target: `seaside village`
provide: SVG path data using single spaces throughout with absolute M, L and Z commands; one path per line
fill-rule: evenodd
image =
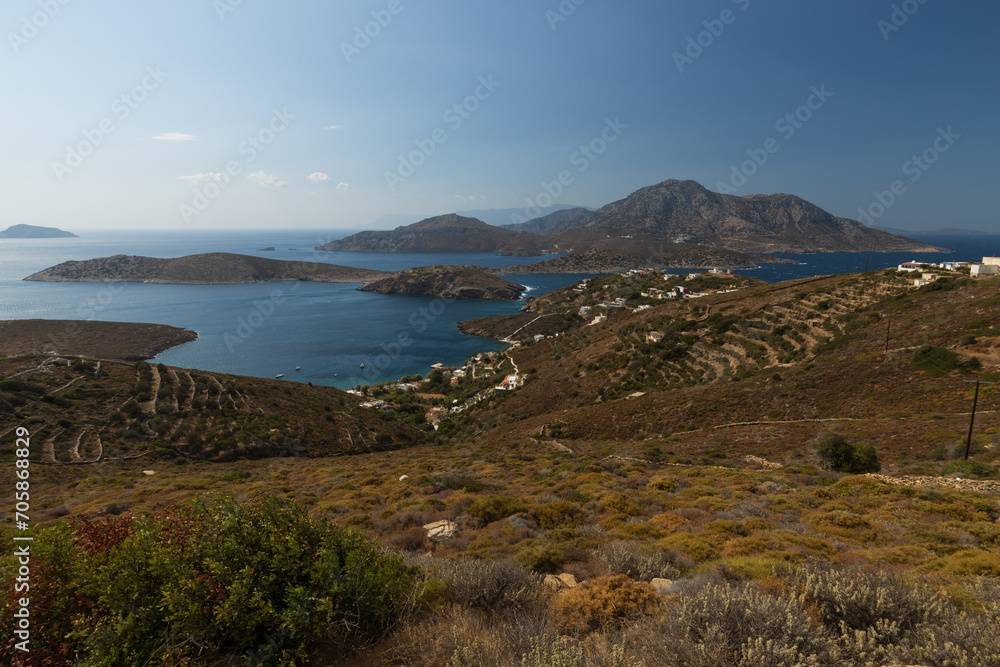
M 501 351 L 477 354 L 459 367 L 447 367 L 440 363 L 433 364 L 427 377 L 406 377 L 397 382 L 355 388 L 347 392 L 366 399 L 362 407 L 383 410 L 399 410 L 407 407 L 400 402 L 400 397 L 411 398 L 411 410 L 426 401 L 439 403 L 422 412 L 423 418 L 437 430 L 450 415 L 460 413 L 492 394 L 515 391 L 524 384 L 525 374 L 518 370 L 512 358 Z M 651 301 L 693 299 L 738 291 L 743 286 L 730 271 L 716 267 L 704 273 L 676 274 L 656 269 L 635 269 L 608 277 L 582 280 L 574 285 L 570 291 L 581 300 L 591 302 L 574 309 L 587 326 L 601 325 L 613 312 L 642 312 L 653 308 Z M 937 281 L 948 282 L 962 276 L 977 278 L 999 275 L 1000 257 L 984 257 L 982 262 L 945 261 L 940 263 L 904 262 L 896 270 L 914 274 L 913 286 L 917 288 Z M 520 329 L 502 340 L 513 349 L 543 340 L 550 336 L 538 334 L 515 340 Z M 642 290 L 631 294 L 642 302 L 630 307 L 629 302 L 637 299 L 618 295 L 607 298 L 606 292 L 642 284 Z M 647 333 L 647 343 L 661 343 L 665 335 L 661 331 Z M 729 279 L 720 281 L 705 281 L 712 277 Z M 661 280 L 667 283 L 661 287 L 653 286 Z M 609 277 L 614 281 L 606 284 Z
M 434 405 L 423 413 L 423 418 L 437 430 L 448 416 L 460 413 L 492 394 L 515 391 L 523 385 L 526 374 L 521 372 L 510 357 L 501 351 L 477 354 L 459 367 L 447 367 L 440 363 L 433 364 L 427 376 L 406 377 L 394 382 L 350 389 L 348 393 L 367 399 L 361 407 L 388 411 L 406 409 L 399 399 L 412 397 L 413 401 L 451 402 L 450 405 Z M 711 295 L 737 291 L 741 287 L 732 284 L 732 271 L 716 267 L 704 273 L 676 274 L 656 269 L 634 269 L 617 275 L 621 280 L 619 285 L 606 284 L 594 291 L 601 279 L 584 279 L 572 287 L 572 294 L 592 303 L 574 309 L 587 326 L 602 324 L 615 311 L 641 312 L 655 307 L 649 301 L 695 299 Z M 609 297 L 605 292 L 634 284 L 650 285 L 638 291 L 638 296 L 643 303 L 630 308 L 626 296 Z M 538 334 L 515 340 L 519 330 L 502 340 L 514 349 L 526 344 L 536 343 L 551 336 Z M 706 276 L 731 279 L 720 286 L 704 286 Z M 652 332 L 650 342 L 659 342 L 663 337 L 662 333 Z M 475 392 L 464 391 L 466 386 L 472 387 L 475 382 Z M 660 281 L 664 281 L 662 287 L 650 286 Z M 483 379 L 494 379 L 483 387 Z

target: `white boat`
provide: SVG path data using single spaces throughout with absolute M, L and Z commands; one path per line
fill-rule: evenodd
M 295 371 L 297 371 L 301 370 L 301 367 L 300 366 L 296 366 L 295 369 Z
M 279 379 L 283 377 L 283 374 L 280 373 L 275 376 L 276 379 Z
M 362 363 L 360 364 L 360 368 L 364 368 L 366 364 Z

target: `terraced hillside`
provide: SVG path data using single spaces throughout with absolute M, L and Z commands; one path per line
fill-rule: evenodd
M 350 452 L 384 450 L 421 443 L 424 433 L 378 411 L 359 408 L 357 398 L 335 389 L 177 369 L 161 365 L 75 358 L 70 361 L 30 357 L 0 359 L 0 438 L 19 426 L 29 427 L 34 444 L 33 459 L 46 464 L 77 464 L 142 457 L 215 461 L 293 455 L 315 456 Z M 12 444 L 5 437 L 0 456 L 12 457 Z
M 883 272 L 863 275 L 828 277 L 771 286 L 748 282 L 737 291 L 658 304 L 635 313 L 642 299 L 627 299 L 624 308 L 590 310 L 608 313 L 607 321 L 588 325 L 575 309 L 583 301 L 636 292 L 645 278 L 612 278 L 588 281 L 587 289 L 573 288 L 532 303 L 532 312 L 519 316 L 526 322 L 562 321 L 562 330 L 541 341 L 523 344 L 509 353 L 517 366 L 528 374 L 522 389 L 469 415 L 469 431 L 483 430 L 495 442 L 552 431 L 562 438 L 625 440 L 671 437 L 689 431 L 692 449 L 722 447 L 738 455 L 741 442 L 770 443 L 763 450 L 773 454 L 781 450 L 778 443 L 800 429 L 799 420 L 817 420 L 794 438 L 812 438 L 822 426 L 818 420 L 846 420 L 842 424 L 897 451 L 920 451 L 922 457 L 951 444 L 966 430 L 972 395 L 971 379 L 1000 379 L 1000 284 L 996 281 L 937 283 L 916 289 L 903 277 Z M 945 364 L 944 373 L 928 372 L 920 360 L 925 356 Z M 943 423 L 921 430 L 919 421 L 933 414 Z M 508 318 L 498 323 L 509 330 L 524 325 Z M 710 430 L 745 422 L 722 436 Z M 565 318 L 576 318 L 567 328 Z

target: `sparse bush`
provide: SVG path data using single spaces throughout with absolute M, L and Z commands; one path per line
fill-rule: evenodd
M 832 665 L 835 648 L 794 597 L 788 594 L 769 595 L 753 585 L 729 585 L 703 584 L 678 597 L 679 608 L 641 627 L 630 638 L 629 643 L 636 654 L 650 657 L 655 664 L 690 667 L 715 667 L 726 665 L 745 667 L 787 667 Z
M 841 435 L 829 432 L 821 435 L 816 442 L 816 452 L 824 469 L 855 474 L 860 474 L 879 471 L 881 468 L 877 453 L 873 446 L 861 443 L 851 444 Z
M 655 578 L 675 579 L 681 574 L 673 565 L 666 553 L 643 548 L 637 543 L 616 542 L 605 546 L 597 550 L 595 554 L 597 558 L 612 575 L 623 575 L 635 580 L 648 582 Z
M 431 568 L 432 572 L 447 583 L 449 596 L 452 601 L 462 606 L 492 611 L 501 611 L 527 609 L 538 601 L 541 592 L 542 578 L 511 559 L 486 561 L 472 560 L 454 561 L 443 567 Z
M 896 577 L 885 573 L 858 571 L 815 570 L 803 572 L 801 584 L 806 600 L 816 605 L 820 619 L 829 629 L 841 632 L 845 630 L 867 631 L 877 627 L 882 628 L 884 634 L 893 626 L 886 639 L 895 640 L 904 632 L 912 629 L 923 623 L 934 623 L 942 618 L 946 610 L 944 599 L 940 596 L 922 589 L 908 586 Z
M 661 609 L 661 600 L 650 584 L 635 582 L 623 574 L 593 579 L 578 587 L 565 591 L 557 597 L 553 604 L 554 622 L 561 632 L 576 633 L 586 633 L 601 629 L 615 629 L 646 616 L 654 614 Z
M 401 550 L 414 552 L 426 549 L 428 541 L 426 529 L 418 526 L 413 526 L 393 535 L 389 537 L 388 544 L 393 547 Z

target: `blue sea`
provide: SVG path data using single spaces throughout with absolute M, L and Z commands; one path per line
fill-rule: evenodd
M 23 277 L 62 262 L 121 254 L 172 257 L 208 252 L 230 252 L 279 259 L 314 261 L 390 271 L 436 264 L 472 264 L 498 268 L 547 259 L 499 256 L 495 254 L 390 254 L 314 252 L 314 246 L 353 233 L 344 229 L 331 237 L 314 231 L 257 231 L 171 232 L 81 231 L 78 239 L 0 239 L 0 319 L 81 319 L 169 324 L 198 332 L 198 340 L 163 352 L 155 361 L 187 368 L 261 377 L 284 374 L 285 379 L 344 388 L 414 374 L 426 374 L 433 363 L 459 364 L 477 352 L 501 349 L 502 343 L 460 333 L 456 325 L 460 320 L 517 312 L 524 302 L 442 301 L 434 298 L 393 296 L 355 291 L 356 285 L 288 282 L 226 286 L 198 286 L 23 282 Z M 1000 256 L 1000 235 L 913 235 L 917 240 L 953 250 L 948 253 L 831 253 L 782 256 L 801 263 L 788 265 L 767 265 L 744 273 L 769 283 L 810 276 L 885 268 L 906 261 L 980 260 L 983 256 Z M 584 275 L 546 274 L 509 277 L 529 287 L 530 297 L 579 281 Z M 258 250 L 274 246 L 273 253 Z

